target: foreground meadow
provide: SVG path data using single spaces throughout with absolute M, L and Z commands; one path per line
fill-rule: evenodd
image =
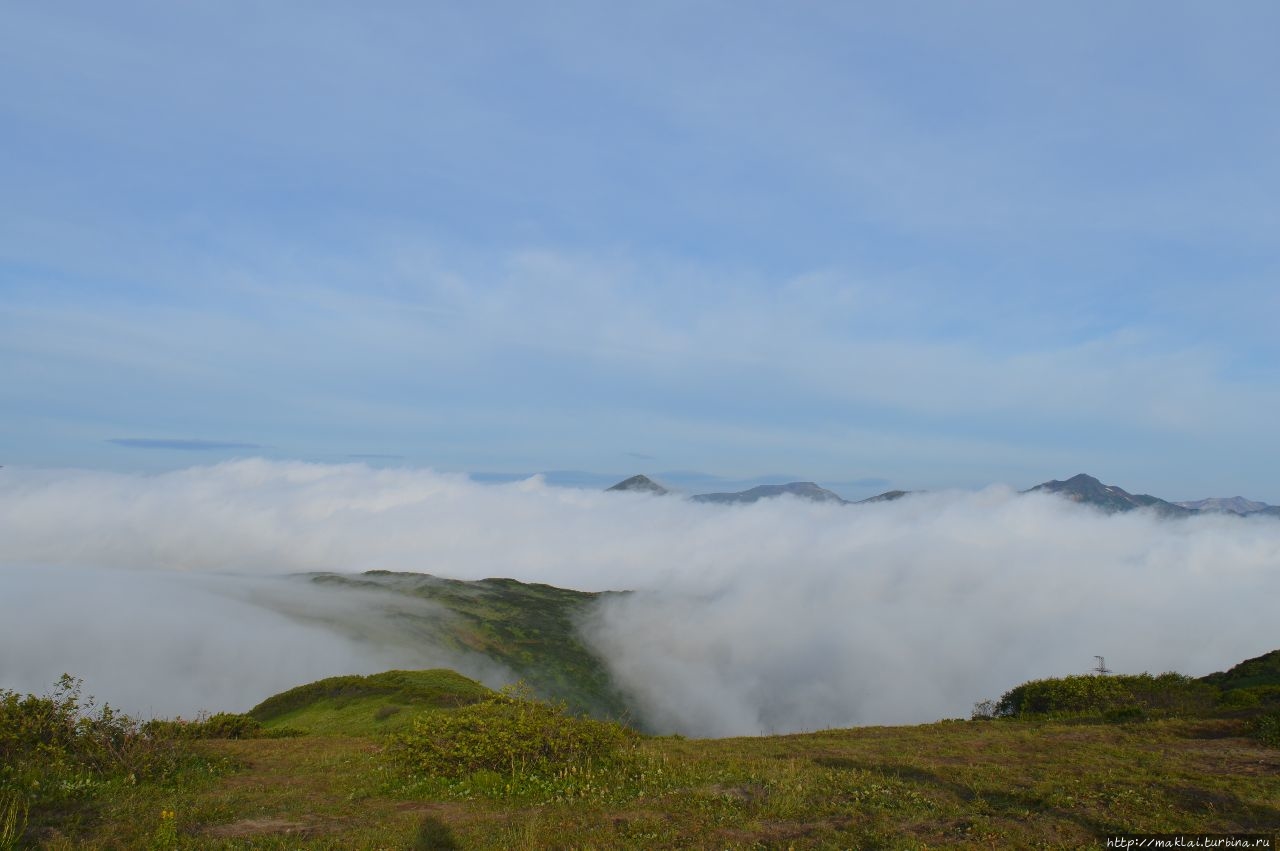
M 437 773 L 418 771 L 395 758 L 396 742 L 415 741 L 409 714 L 383 707 L 341 732 L 311 732 L 277 724 L 275 737 L 189 740 L 184 764 L 160 780 L 110 779 L 85 796 L 68 795 L 59 806 L 33 809 L 20 845 L 53 849 L 140 848 L 313 849 L 496 848 L 1094 848 L 1110 832 L 1274 832 L 1280 824 L 1280 751 L 1256 738 L 1256 710 L 1219 711 L 1211 716 L 1111 722 L 1096 719 L 947 721 L 922 726 L 863 728 L 774 737 L 702 740 L 624 734 L 598 755 L 541 764 Z M 305 707 L 285 707 L 294 723 L 332 712 Z M 397 722 L 398 733 L 376 729 Z

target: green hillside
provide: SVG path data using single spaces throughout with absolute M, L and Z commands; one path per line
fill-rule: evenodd
M 1202 681 L 1218 687 L 1224 691 L 1238 689 L 1254 688 L 1262 686 L 1280 686 L 1280 650 L 1275 650 L 1263 655 L 1241 662 L 1227 671 L 1203 676 Z
M 629 714 L 626 703 L 614 688 L 602 661 L 581 642 L 577 626 L 589 607 L 603 595 L 502 578 L 467 581 L 447 579 L 426 574 L 372 571 L 357 575 L 325 573 L 304 575 L 309 582 L 330 589 L 348 589 L 428 600 L 443 607 L 451 617 L 443 618 L 398 610 L 382 629 L 393 629 L 406 636 L 462 654 L 472 654 L 507 668 L 543 698 L 564 701 L 572 710 L 601 717 L 626 718 Z

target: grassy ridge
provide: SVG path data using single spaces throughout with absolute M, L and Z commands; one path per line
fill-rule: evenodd
M 611 718 L 628 718 L 629 710 L 625 701 L 613 687 L 603 663 L 579 638 L 578 625 L 590 606 L 603 595 L 508 579 L 452 580 L 419 573 L 372 571 L 361 574 L 308 574 L 311 583 L 331 588 L 349 588 L 422 598 L 443 606 L 452 617 L 405 624 L 405 631 L 418 630 L 436 644 L 461 653 L 475 653 L 508 668 L 544 698 L 566 702 L 573 711 Z

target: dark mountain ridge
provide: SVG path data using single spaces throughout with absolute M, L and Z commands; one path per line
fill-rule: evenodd
M 891 490 L 862 500 L 858 500 L 855 504 L 865 504 L 895 501 L 914 492 L 902 490 Z
M 1195 511 L 1147 494 L 1132 494 L 1116 486 L 1104 484 L 1094 477 L 1082 473 L 1064 481 L 1054 480 L 1040 484 L 1021 493 L 1043 492 L 1056 494 L 1070 500 L 1095 506 L 1109 513 L 1123 512 L 1141 508 L 1149 508 L 1164 516 L 1191 516 Z
M 1089 474 L 1080 473 L 1066 480 L 1053 480 L 1039 484 L 1019 493 L 1048 493 L 1098 508 L 1108 513 L 1126 512 L 1138 509 L 1147 509 L 1165 517 L 1187 517 L 1204 513 L 1215 513 L 1239 516 L 1266 516 L 1280 518 L 1280 507 L 1240 497 L 1206 499 L 1194 501 L 1172 502 L 1147 494 L 1133 494 L 1116 485 L 1107 485 Z M 817 502 L 858 505 L 895 501 L 917 491 L 891 490 L 862 500 L 850 501 L 813 482 L 793 482 L 785 484 L 764 484 L 741 491 L 704 493 L 687 497 L 692 502 L 724 504 L 749 504 L 765 499 L 788 495 Z M 644 475 L 636 475 L 610 486 L 607 491 L 645 492 L 660 495 L 671 493 L 669 489 Z
M 1247 499 L 1240 496 L 1226 498 L 1210 498 L 1191 501 L 1178 501 L 1173 504 L 1192 510 L 1204 513 L 1227 513 L 1245 516 L 1255 514 L 1280 515 L 1280 507 L 1270 505 L 1266 503 Z

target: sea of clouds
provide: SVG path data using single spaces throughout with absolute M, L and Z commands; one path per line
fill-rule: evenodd
M 894 502 L 845 507 L 783 498 L 744 506 L 695 504 L 679 498 L 549 487 L 539 478 L 494 486 L 431 471 L 249 459 L 155 475 L 59 470 L 0 469 L 0 688 L 44 692 L 66 671 L 86 679 L 86 691 L 142 716 L 245 709 L 278 690 L 329 675 L 448 664 L 496 686 L 510 673 L 374 626 L 358 634 L 331 628 L 336 612 L 385 612 L 386 600 L 312 587 L 287 577 L 302 571 L 414 570 L 462 580 L 501 576 L 586 590 L 631 589 L 635 594 L 608 598 L 583 625 L 583 632 L 651 728 L 693 735 L 747 735 L 865 724 L 911 723 L 967 715 L 973 704 L 1031 678 L 1084 672 L 1100 653 L 1119 672 L 1176 670 L 1197 676 L 1280 647 L 1274 600 L 1280 599 L 1280 520 L 1216 515 L 1164 520 L 1147 512 L 1109 515 L 1048 495 L 1019 495 L 1005 487 L 914 495 Z M 419 616 L 449 616 L 422 601 L 401 601 Z

